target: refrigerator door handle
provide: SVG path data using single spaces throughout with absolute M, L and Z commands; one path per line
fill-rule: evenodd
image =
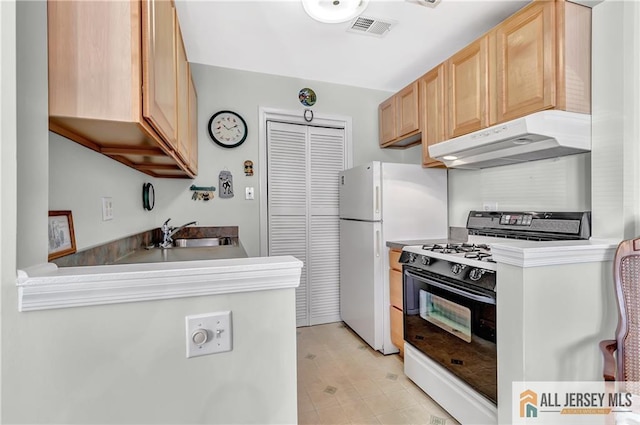
M 377 186 L 375 188 L 375 213 L 378 214 L 379 214 L 380 210 L 380 188 L 381 187 Z
M 377 230 L 376 233 L 376 257 L 380 257 L 380 230 Z

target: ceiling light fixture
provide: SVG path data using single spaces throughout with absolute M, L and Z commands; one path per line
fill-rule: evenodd
M 439 4 L 441 0 L 405 0 L 411 3 L 419 4 L 420 5 L 429 7 L 434 8 Z
M 308 15 L 319 22 L 328 23 L 339 23 L 348 21 L 360 14 L 365 10 L 368 4 L 369 0 L 302 0 L 303 7 Z

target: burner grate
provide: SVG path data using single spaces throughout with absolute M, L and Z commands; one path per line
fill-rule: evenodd
M 487 252 L 481 252 L 478 251 L 474 252 L 470 252 L 465 254 L 464 256 L 465 258 L 476 259 L 480 261 L 492 262 L 496 262 L 492 259 L 492 257 L 491 253 Z
M 489 246 L 485 244 L 459 243 L 449 243 L 445 244 L 433 244 L 423 245 L 421 249 L 434 252 L 439 252 L 445 254 L 454 254 L 475 253 L 484 251 L 487 252 L 490 250 Z

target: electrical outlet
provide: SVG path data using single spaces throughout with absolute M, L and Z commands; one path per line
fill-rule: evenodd
M 232 336 L 231 311 L 224 311 L 220 312 L 186 316 L 185 318 L 186 326 L 186 357 L 188 358 L 223 352 L 232 350 Z
M 498 209 L 498 204 L 497 202 L 487 201 L 488 202 L 483 202 L 483 210 L 486 211 L 497 211 Z
M 248 200 L 254 200 L 254 187 L 246 187 L 245 190 L 245 199 Z
M 108 221 L 113 219 L 114 218 L 113 213 L 113 202 L 111 197 L 103 197 L 102 200 L 102 220 L 104 221 Z

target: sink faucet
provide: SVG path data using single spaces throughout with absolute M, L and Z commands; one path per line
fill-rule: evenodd
M 163 241 L 159 245 L 159 247 L 164 248 L 168 248 L 173 246 L 173 241 L 172 236 L 176 234 L 177 232 L 185 227 L 196 224 L 198 223 L 195 221 L 190 222 L 178 227 L 172 227 L 168 225 L 168 224 L 171 219 L 169 217 L 164 223 L 161 228 L 163 235 Z

